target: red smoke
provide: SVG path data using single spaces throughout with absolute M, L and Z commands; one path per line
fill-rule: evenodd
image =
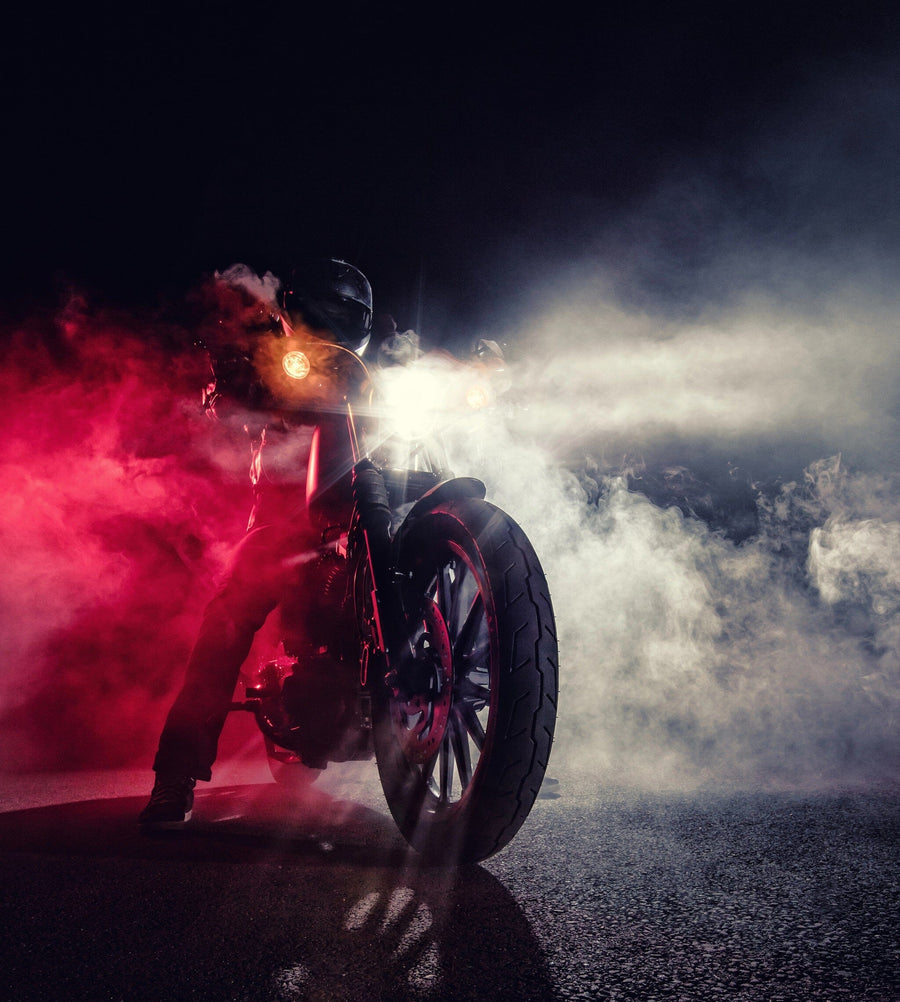
M 206 358 L 192 343 L 196 332 L 172 323 L 91 310 L 76 296 L 56 316 L 35 320 L 6 333 L 6 357 L 0 379 L 5 421 L 0 467 L 0 535 L 4 565 L 0 586 L 0 620 L 5 654 L 0 684 L 1 767 L 98 767 L 150 761 L 161 724 L 227 546 L 243 532 L 248 501 L 246 444 L 230 438 L 200 411 L 200 392 L 206 380 Z

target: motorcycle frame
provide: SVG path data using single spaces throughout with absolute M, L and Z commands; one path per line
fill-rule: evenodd
M 477 478 L 451 476 L 441 480 L 435 473 L 435 483 L 415 498 L 396 530 L 392 533 L 384 565 L 376 555 L 376 550 L 366 528 L 365 495 L 354 492 L 354 501 L 348 522 L 333 541 L 336 550 L 346 560 L 349 574 L 347 584 L 352 601 L 353 620 L 359 633 L 360 647 L 356 716 L 359 731 L 371 732 L 373 721 L 372 703 L 377 685 L 386 685 L 385 679 L 395 667 L 391 662 L 402 637 L 402 602 L 395 571 L 398 563 L 405 535 L 416 520 L 439 505 L 450 500 L 486 497 L 486 485 Z M 345 418 L 353 467 L 346 473 L 353 477 L 364 463 L 379 474 L 386 495 L 388 490 L 384 471 L 373 465 L 361 447 L 356 411 L 349 399 L 345 404 Z M 231 703 L 229 709 L 253 712 L 263 735 L 277 747 L 295 753 L 294 749 L 278 740 L 278 733 L 266 716 L 264 698 L 250 695 L 249 689 L 245 700 Z M 308 506 L 319 489 L 318 472 L 321 468 L 321 415 L 315 426 L 310 449 L 306 494 Z M 354 579 L 362 563 L 366 566 L 367 599 L 372 611 L 375 636 L 370 638 L 364 626 L 366 608 Z M 396 470 L 396 481 L 405 480 L 410 471 Z M 369 670 L 374 662 L 379 670 L 373 673 Z

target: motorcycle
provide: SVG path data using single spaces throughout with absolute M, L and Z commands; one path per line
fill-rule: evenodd
M 330 763 L 374 758 L 387 804 L 404 838 L 428 860 L 452 864 L 477 863 L 502 849 L 518 832 L 540 792 L 554 735 L 558 685 L 558 655 L 552 602 L 540 561 L 518 523 L 486 499 L 486 485 L 477 478 L 453 475 L 440 436 L 441 425 L 457 410 L 488 405 L 497 369 L 440 358 L 440 366 L 424 360 L 382 371 L 370 370 L 358 353 L 299 333 L 271 339 L 253 363 L 273 402 L 313 426 L 306 480 L 307 509 L 319 532 L 319 548 L 304 567 L 304 586 L 282 603 L 280 652 L 246 677 L 245 697 L 230 708 L 252 712 L 265 740 L 273 776 L 283 783 L 305 784 Z

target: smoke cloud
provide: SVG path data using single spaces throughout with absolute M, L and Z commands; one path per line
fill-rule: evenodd
M 679 327 L 662 318 L 632 316 L 600 303 L 560 303 L 533 327 L 532 360 L 523 373 L 523 394 L 529 398 L 518 419 L 524 430 L 551 444 L 560 454 L 571 453 L 585 443 L 603 442 L 606 453 L 652 449 L 657 443 L 682 441 L 712 447 L 775 448 L 796 459 L 802 451 L 836 445 L 856 462 L 871 466 L 896 459 L 896 394 L 893 378 L 899 353 L 890 306 L 831 304 L 812 319 L 791 307 L 768 302 L 748 302 L 724 315 Z
M 0 469 L 0 544 L 5 555 L 0 594 L 4 652 L 0 702 L 4 734 L 1 764 L 68 767 L 146 760 L 203 606 L 227 548 L 226 541 L 240 533 L 246 514 L 246 463 L 200 412 L 200 390 L 205 380 L 205 361 L 199 353 L 186 350 L 191 341 L 154 320 L 103 314 L 75 294 L 54 318 L 41 318 L 10 333 L 0 387 L 6 406 L 6 424 Z
M 859 296 L 809 317 L 769 301 L 682 325 L 629 311 L 602 297 L 579 303 L 569 297 L 549 305 L 517 347 L 506 396 L 449 436 L 452 463 L 457 472 L 483 477 L 491 498 L 523 524 L 544 564 L 556 607 L 561 649 L 560 718 L 554 760 L 558 767 L 590 768 L 601 780 L 651 785 L 845 783 L 896 778 L 900 612 L 900 499 L 894 456 L 893 376 L 898 370 L 890 309 L 883 303 L 864 315 Z M 2 463 L 0 539 L 6 559 L 0 590 L 5 652 L 0 695 L 4 732 L 3 765 L 36 767 L 148 763 L 203 608 L 231 545 L 243 531 L 248 498 L 245 446 L 201 413 L 198 390 L 207 378 L 203 356 L 190 348 L 191 332 L 168 329 L 153 319 L 107 315 L 74 298 L 46 328 L 18 331 L 1 387 L 10 406 Z
M 457 466 L 480 470 L 494 498 L 523 524 L 542 558 L 557 608 L 561 647 L 561 697 L 557 761 L 585 767 L 612 781 L 652 785 L 850 783 L 898 778 L 898 751 L 900 471 L 898 467 L 897 196 L 891 178 L 899 165 L 896 70 L 875 63 L 808 77 L 803 87 L 742 138 L 674 167 L 647 198 L 604 227 L 589 255 L 554 269 L 506 335 L 515 356 L 510 396 L 477 434 L 459 438 Z
M 555 423 L 551 444 L 539 445 L 538 420 L 513 408 L 485 429 L 477 456 L 460 441 L 454 462 L 486 479 L 490 496 L 522 523 L 543 561 L 557 613 L 561 655 L 561 686 L 556 762 L 592 770 L 608 780 L 646 785 L 848 783 L 897 777 L 898 719 L 900 506 L 896 475 L 854 471 L 837 454 L 809 463 L 798 479 L 785 482 L 769 467 L 758 481 L 741 472 L 739 445 L 722 461 L 718 477 L 710 451 L 703 454 L 704 467 L 666 466 L 666 440 L 656 441 L 655 461 L 623 466 L 599 456 L 562 466 L 554 455 L 559 439 Z M 568 387 L 571 422 L 591 411 L 591 395 L 578 396 Z

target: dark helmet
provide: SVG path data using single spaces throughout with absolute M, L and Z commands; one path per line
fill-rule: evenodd
M 338 259 L 323 259 L 293 268 L 283 294 L 283 306 L 289 314 L 300 313 L 307 324 L 314 328 L 329 330 L 339 343 L 358 352 L 363 351 L 371 332 L 373 304 L 372 288 L 367 278 L 353 265 Z

